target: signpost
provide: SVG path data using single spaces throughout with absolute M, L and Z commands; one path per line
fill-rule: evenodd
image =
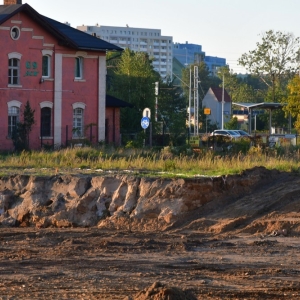
M 150 123 L 150 119 L 147 117 L 143 117 L 141 120 L 141 126 L 144 130 L 148 128 Z
M 143 114 L 144 115 L 144 114 L 149 115 L 149 116 L 148 118 L 148 116 L 143 116 L 141 120 L 141 126 L 144 130 L 145 136 L 146 134 L 146 130 L 149 126 L 150 124 L 150 147 L 152 147 L 152 128 L 150 120 L 150 115 L 151 115 L 150 109 L 146 109 L 148 108 L 144 109 Z M 144 140 L 144 148 L 145 146 L 145 138 Z
M 211 109 L 209 108 L 204 108 L 204 113 L 206 116 L 206 134 L 207 132 L 207 115 L 210 115 L 211 113 Z

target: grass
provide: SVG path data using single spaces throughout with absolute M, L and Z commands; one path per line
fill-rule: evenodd
M 210 151 L 201 151 L 198 153 L 193 153 L 190 149 L 186 149 L 177 154 L 178 150 L 167 147 L 159 151 L 155 151 L 147 149 L 104 148 L 98 149 L 87 147 L 82 148 L 69 148 L 56 151 L 34 151 L 10 154 L 4 154 L 0 156 L 0 175 L 22 174 L 43 175 L 85 173 L 108 174 L 122 172 L 137 175 L 146 176 L 179 177 L 212 176 L 230 174 L 237 174 L 244 170 L 258 166 L 263 166 L 269 169 L 276 169 L 289 172 L 299 172 L 300 168 L 300 150 L 295 149 L 283 150 L 263 150 L 260 148 L 251 147 L 247 154 L 238 153 L 234 154 L 214 153 Z

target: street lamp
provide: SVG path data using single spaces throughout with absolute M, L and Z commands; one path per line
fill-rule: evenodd
M 222 71 L 218 71 L 218 74 L 222 74 L 222 104 L 221 108 L 222 106 L 221 113 L 221 128 L 223 131 L 224 127 L 224 102 L 225 104 L 224 97 L 224 80 L 225 82 L 224 77 L 224 70 Z M 219 69 L 218 67 L 217 69 Z
M 222 81 L 222 113 L 221 118 L 222 116 L 221 121 L 221 128 L 223 131 L 224 127 L 224 102 L 225 104 L 224 97 L 224 74 L 223 72 Z

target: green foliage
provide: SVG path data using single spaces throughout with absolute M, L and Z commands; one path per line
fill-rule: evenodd
M 254 102 L 253 99 L 255 92 L 253 88 L 235 74 L 231 72 L 227 66 L 219 68 L 219 73 L 218 71 L 217 76 L 220 78 L 221 82 L 219 86 L 223 86 L 223 77 L 224 79 L 224 87 L 229 95 L 230 95 L 232 102 L 237 102 L 235 103 L 244 102 Z
M 13 130 L 12 135 L 12 140 L 16 151 L 29 150 L 29 135 L 32 129 L 32 125 L 35 123 L 34 116 L 35 110 L 32 110 L 29 101 L 27 101 L 25 105 L 24 111 L 23 114 L 23 122 L 20 122 L 16 124 L 16 128 Z
M 300 132 L 300 78 L 297 74 L 290 82 L 288 86 L 288 90 L 287 105 L 283 109 L 286 113 L 286 114 L 290 113 L 292 117 L 294 117 L 295 120 L 294 125 L 297 131 Z
M 285 33 L 278 31 L 269 30 L 262 35 L 262 39 L 260 43 L 257 43 L 256 49 L 243 54 L 239 60 L 239 64 L 245 67 L 253 74 L 258 76 L 265 84 L 269 90 L 269 101 L 276 102 L 280 102 L 283 97 L 282 97 L 285 93 L 285 88 L 288 80 L 295 72 L 298 66 L 298 61 L 299 37 L 295 38 L 292 33 Z
M 158 122 L 161 122 L 163 125 L 163 133 L 169 133 L 169 145 L 177 145 L 182 144 L 185 138 L 186 128 L 186 120 L 187 116 L 186 111 L 186 105 L 184 97 L 182 95 L 180 87 L 173 86 L 173 82 L 167 81 L 166 83 L 160 82 L 160 91 L 158 99 Z M 160 133 L 161 129 L 156 129 Z
M 235 153 L 240 153 L 247 154 L 247 153 L 251 147 L 251 139 L 246 137 L 242 138 L 241 138 L 233 142 L 234 146 L 233 149 Z
M 163 170 L 166 171 L 174 171 L 176 169 L 176 165 L 174 161 L 175 160 L 166 160 L 164 163 Z
M 225 124 L 224 125 L 225 128 L 230 130 L 234 130 L 238 129 L 238 121 L 237 117 L 234 117 L 232 118 Z
M 141 130 L 140 121 L 142 116 L 142 112 L 146 107 L 150 108 L 152 113 L 154 112 L 155 101 L 154 90 L 154 82 L 159 80 L 159 74 L 155 72 L 152 66 L 151 61 L 146 53 L 140 52 L 134 52 L 126 48 L 119 59 L 115 60 L 113 71 L 110 71 L 110 76 L 108 88 L 108 93 L 109 93 L 125 101 L 134 105 L 134 108 L 121 108 L 121 132 L 134 132 Z
M 247 142 L 241 141 L 242 146 L 238 146 L 233 142 L 229 150 L 218 152 L 208 148 L 202 149 L 198 149 L 199 152 L 186 155 L 175 147 L 165 147 L 160 153 L 154 152 L 149 149 L 132 149 L 118 148 L 113 151 L 103 152 L 103 149 L 96 149 L 85 147 L 80 149 L 70 148 L 57 151 L 24 151 L 0 156 L 0 166 L 1 174 L 5 175 L 18 174 L 32 174 L 51 175 L 59 173 L 62 174 L 76 174 L 80 173 L 89 174 L 99 174 L 100 171 L 107 175 L 113 172 L 118 172 L 118 174 L 127 174 L 128 168 L 140 176 L 162 176 L 161 169 L 169 173 L 163 176 L 178 177 L 190 177 L 208 175 L 235 174 L 247 169 L 257 166 L 264 166 L 270 169 L 278 169 L 288 171 L 300 171 L 300 155 L 299 146 L 294 146 L 288 145 L 283 149 L 284 145 L 272 149 L 260 147 L 251 147 L 245 154 L 241 147 Z

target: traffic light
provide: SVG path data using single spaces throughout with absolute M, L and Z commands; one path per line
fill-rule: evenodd
M 159 92 L 159 82 L 155 82 L 155 95 L 158 96 Z

